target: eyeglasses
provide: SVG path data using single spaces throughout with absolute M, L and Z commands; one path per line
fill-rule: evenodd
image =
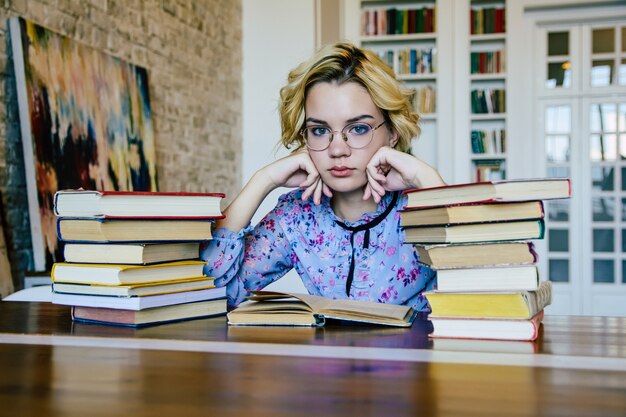
M 327 149 L 334 138 L 335 133 L 341 133 L 343 139 L 350 148 L 355 149 L 359 149 L 364 148 L 369 145 L 372 140 L 375 131 L 387 122 L 385 121 L 374 127 L 364 122 L 352 123 L 346 126 L 340 131 L 332 131 L 328 127 L 320 125 L 305 127 L 301 133 L 306 142 L 308 148 L 313 151 L 322 151 Z

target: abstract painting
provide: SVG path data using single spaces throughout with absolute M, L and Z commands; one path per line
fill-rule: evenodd
M 157 191 L 156 157 L 152 115 L 150 105 L 147 73 L 145 69 L 82 44 L 22 18 L 16 17 L 9 20 L 10 31 L 20 117 L 20 128 L 23 144 L 35 271 L 49 270 L 54 262 L 62 261 L 61 246 L 56 234 L 56 219 L 53 212 L 53 197 L 57 190 L 79 188 L 101 190 Z

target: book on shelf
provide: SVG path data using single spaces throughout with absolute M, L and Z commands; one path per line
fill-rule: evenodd
M 403 209 L 419 208 L 455 204 L 503 201 L 507 202 L 569 198 L 571 194 L 570 178 L 536 178 L 534 179 L 524 179 L 477 182 L 407 190 L 403 192 L 407 197 L 407 202 Z
M 110 243 L 133 242 L 151 243 L 158 242 L 185 242 L 209 240 L 212 238 L 212 220 L 186 219 L 114 219 L 57 218 L 57 232 L 59 239 L 66 242 L 85 243 Z
M 65 261 L 73 263 L 105 263 L 128 264 L 146 264 L 198 258 L 199 254 L 199 242 L 184 242 L 182 243 L 127 243 L 109 244 L 69 243 L 65 244 L 63 251 Z
M 323 326 L 326 319 L 335 319 L 392 326 L 410 327 L 415 317 L 413 309 L 409 306 L 396 305 L 352 300 L 332 299 L 314 295 L 265 291 L 253 291 L 248 301 L 228 313 L 228 325 L 266 325 L 303 326 Z
M 72 306 L 71 312 L 73 321 L 88 323 L 138 327 L 194 319 L 204 318 L 226 314 L 227 302 L 226 298 L 221 299 L 209 300 L 190 303 L 173 305 L 140 310 L 124 310 L 107 308 Z
M 545 217 L 542 200 L 533 201 L 519 202 L 473 203 L 445 206 L 400 211 L 401 226 L 406 227 L 413 226 L 487 222 L 506 221 L 537 219 Z
M 538 338 L 540 325 L 544 315 L 543 309 L 538 312 L 528 319 L 493 319 L 477 318 L 473 319 L 463 318 L 435 317 L 430 318 L 433 325 L 433 331 L 429 336 L 435 338 L 490 339 L 501 340 L 532 341 Z
M 158 192 L 104 191 L 80 190 L 63 190 L 56 193 L 54 199 L 54 213 L 60 217 L 87 218 L 103 217 L 180 218 L 217 218 L 222 217 L 220 203 L 225 194 L 217 193 Z
M 203 276 L 203 268 L 206 262 L 195 260 L 189 260 L 147 265 L 107 264 L 90 264 L 54 263 L 52 270 L 52 283 L 62 282 L 69 283 L 96 284 L 112 286 L 141 283 L 153 283 L 176 280 L 180 280 Z
M 120 285 L 113 286 L 105 285 L 79 284 L 60 282 L 53 283 L 53 291 L 59 293 L 90 295 L 111 296 L 125 297 L 154 295 L 214 288 L 214 277 L 195 277 L 187 279 L 179 279 L 172 281 L 167 281 L 160 283 L 147 283 Z
M 457 224 L 451 224 L 432 226 L 409 227 L 404 229 L 405 237 L 405 243 L 421 244 L 454 243 L 470 243 L 493 242 L 535 239 L 543 239 L 545 227 L 543 219 L 500 222 Z
M 484 267 L 445 269 L 437 270 L 437 292 L 496 291 L 521 290 L 536 290 L 540 283 L 538 270 L 536 265 L 512 265 L 508 266 Z
M 531 291 L 473 292 L 446 293 L 434 291 L 424 293 L 432 310 L 430 317 L 458 317 L 481 318 L 504 318 L 529 319 L 551 303 L 552 295 L 551 281 L 542 281 L 538 289 Z
M 525 242 L 514 241 L 510 242 L 482 243 L 457 244 L 451 245 L 444 244 L 434 245 L 414 245 L 419 255 L 419 261 L 436 270 L 451 268 L 463 268 L 485 266 L 534 264 L 537 260 L 537 256 L 532 242 Z
M 182 304 L 221 298 L 226 296 L 226 287 L 214 288 L 154 295 L 125 297 L 101 295 L 70 294 L 53 291 L 51 301 L 53 304 L 57 304 L 75 306 L 104 308 L 128 310 L 141 310 L 178 304 Z

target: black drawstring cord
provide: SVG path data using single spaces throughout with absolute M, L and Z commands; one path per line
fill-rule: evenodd
M 358 226 L 349 226 L 342 222 L 335 220 L 335 223 L 341 227 L 351 232 L 350 241 L 352 252 L 351 260 L 346 285 L 346 295 L 349 297 L 354 274 L 355 264 L 354 236 L 355 232 L 365 230 L 363 246 L 365 249 L 369 248 L 370 234 L 370 229 L 382 222 L 395 206 L 399 196 L 400 192 L 395 192 L 391 201 L 385 210 L 385 211 L 369 222 Z

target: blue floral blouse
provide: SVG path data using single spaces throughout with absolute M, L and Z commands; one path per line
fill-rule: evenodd
M 258 290 L 279 279 L 291 269 L 295 268 L 309 293 L 335 299 L 349 298 L 359 300 L 408 305 L 420 311 L 430 311 L 422 292 L 433 288 L 435 281 L 435 273 L 425 265 L 418 263 L 419 255 L 411 244 L 403 244 L 404 234 L 400 228 L 400 218 L 399 211 L 405 203 L 403 196 L 397 199 L 395 206 L 383 220 L 369 230 L 369 245 L 364 244 L 365 231 L 354 231 L 353 242 L 355 260 L 350 295 L 346 295 L 346 283 L 349 272 L 353 250 L 350 231 L 335 222 L 342 222 L 347 226 L 357 226 L 370 222 L 383 213 L 392 200 L 392 194 L 387 193 L 379 203 L 376 211 L 364 214 L 357 222 L 348 222 L 336 216 L 330 206 L 330 199 L 324 195 L 319 206 L 310 201 L 301 201 L 302 190 L 295 190 L 281 196 L 275 208 L 271 211 L 254 227 L 248 226 L 237 233 L 224 228 L 214 230 L 213 238 L 201 247 L 201 258 L 209 263 L 205 267 L 206 276 L 215 276 L 215 286 L 226 286 L 230 304 L 238 305 L 251 290 Z

